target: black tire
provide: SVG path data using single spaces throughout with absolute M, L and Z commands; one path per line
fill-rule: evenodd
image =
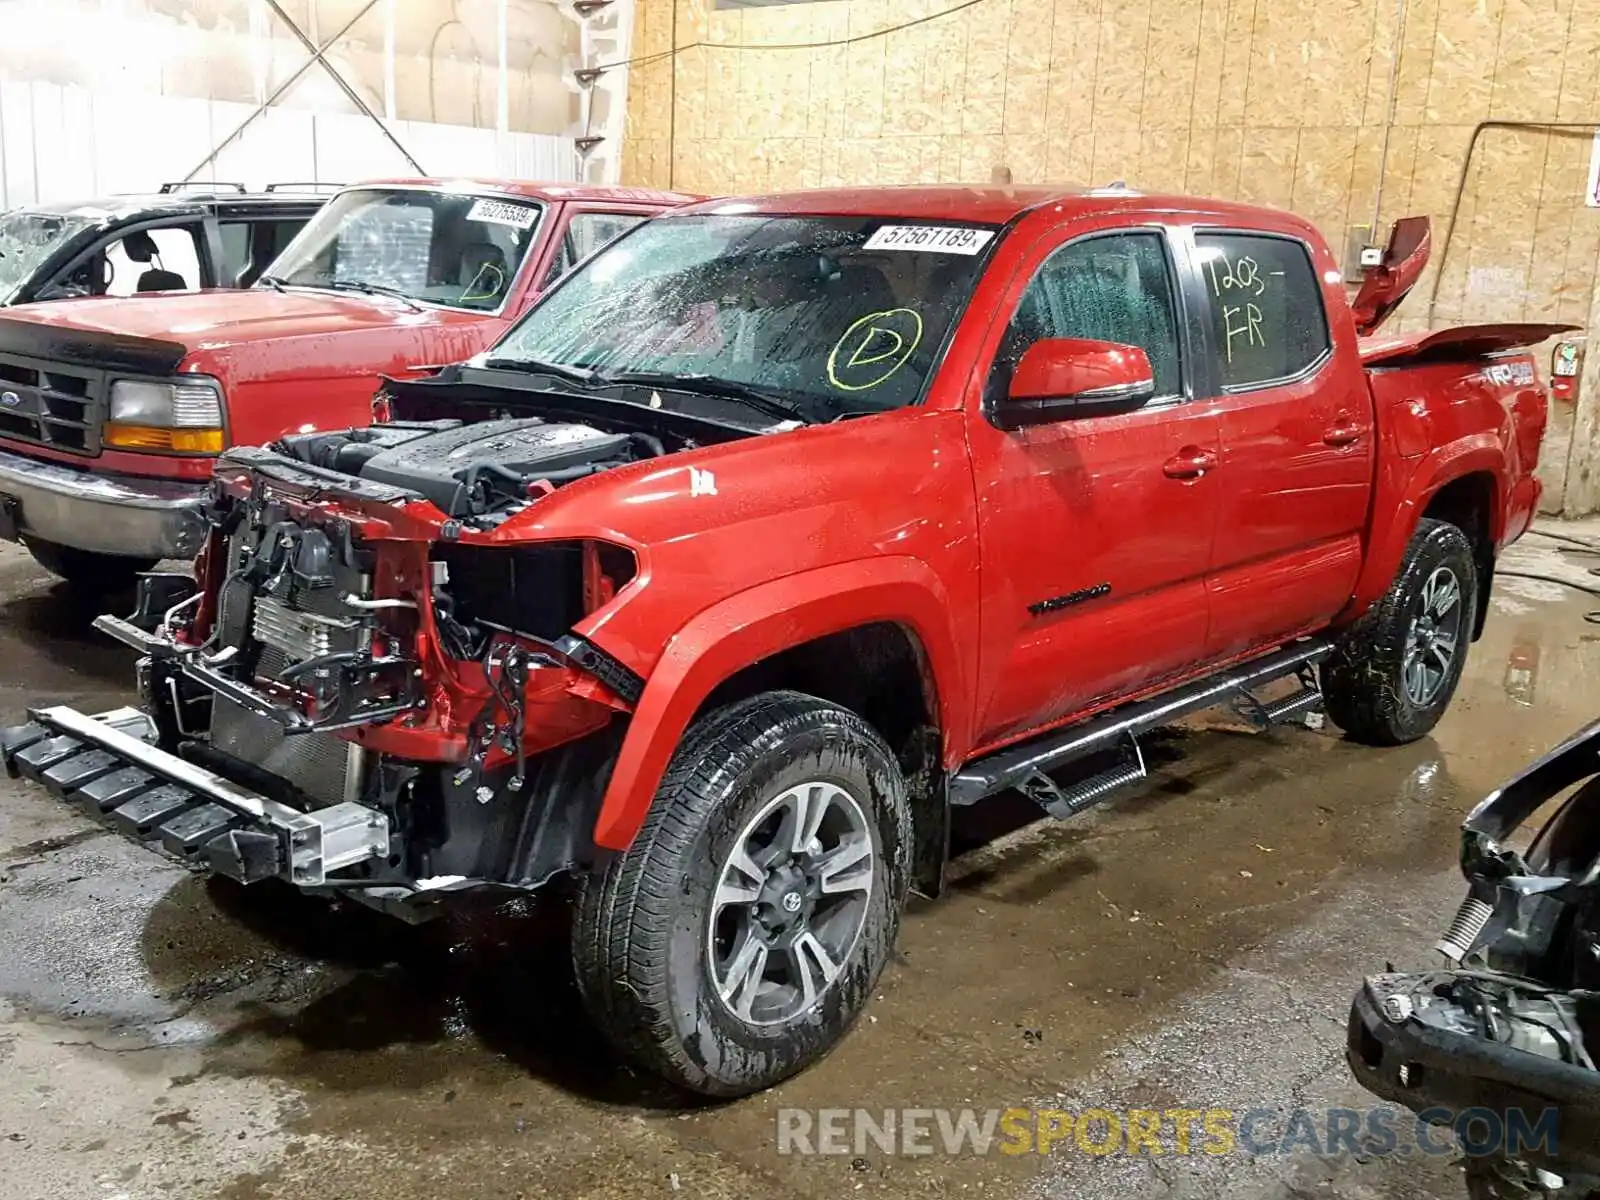
M 1387 595 L 1345 633 L 1321 673 L 1327 713 L 1353 741 L 1376 746 L 1393 746 L 1415 741 L 1431 731 L 1449 705 L 1463 669 L 1477 611 L 1478 576 L 1472 546 L 1460 529 L 1445 522 L 1424 518 L 1419 523 Z M 1419 632 L 1416 622 L 1431 615 L 1423 611 L 1432 581 L 1444 578 L 1453 575 L 1459 590 L 1453 609 L 1454 648 L 1448 665 L 1442 666 L 1432 651 L 1420 651 L 1426 686 L 1414 686 L 1416 664 L 1408 654 L 1417 639 L 1443 627 L 1442 620 Z
M 159 560 L 90 552 L 35 538 L 24 538 L 24 544 L 37 563 L 48 571 L 66 580 L 81 591 L 98 594 L 113 593 L 130 589 L 139 573 L 152 570 Z
M 659 788 L 646 821 L 630 848 L 584 882 L 576 913 L 572 952 L 579 989 L 596 1024 L 624 1057 L 686 1089 L 716 1097 L 735 1097 L 768 1088 L 821 1058 L 840 1040 L 867 1003 L 893 948 L 908 886 L 912 836 L 905 782 L 888 745 L 856 714 L 800 693 L 772 691 L 704 715 L 687 732 Z M 718 924 L 713 924 L 713 897 L 731 865 L 735 846 L 747 847 L 775 803 L 817 781 L 850 798 L 863 827 L 849 835 L 860 845 L 869 837 L 874 854 L 862 903 L 860 925 L 835 975 L 802 1010 L 768 1024 L 742 1018 L 722 996 L 714 979 Z M 816 913 L 844 900 L 815 896 Z M 718 922 L 742 906 L 725 904 Z

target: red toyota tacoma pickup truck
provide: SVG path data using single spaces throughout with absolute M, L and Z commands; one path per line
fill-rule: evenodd
M 96 715 L 43 705 L 2 738 L 6 762 L 129 835 L 242 882 L 272 879 L 417 916 L 452 895 L 515 893 L 576 876 L 575 971 L 597 1022 L 629 1057 L 691 1089 L 728 1096 L 770 1085 L 827 1052 L 862 1010 L 891 950 L 908 889 L 939 890 L 952 809 L 1014 787 L 1065 819 L 1144 775 L 1140 737 L 1178 715 L 1229 700 L 1265 728 L 1322 705 L 1353 740 L 1386 745 L 1423 737 L 1443 714 L 1483 620 L 1496 555 L 1530 523 L 1547 398 L 1527 352 L 1551 327 L 1491 326 L 1363 341 L 1416 279 L 1427 256 L 1427 222 L 1405 220 L 1352 305 L 1329 250 L 1308 222 L 1260 208 L 1116 191 L 919 188 L 823 191 L 700 204 L 640 225 L 574 271 L 490 351 L 433 378 L 386 384 L 387 422 L 230 451 L 220 459 L 196 578 L 147 576 L 139 613 L 97 624 L 139 650 L 143 707 Z
M 44 567 L 88 589 L 116 589 L 163 558 L 193 558 L 204 538 L 203 494 L 215 457 L 225 446 L 262 445 L 288 432 L 366 424 L 380 377 L 427 372 L 477 353 L 501 335 L 541 291 L 594 249 L 638 222 L 691 197 L 637 189 L 479 181 L 401 180 L 365 184 L 339 192 L 268 268 L 254 289 L 89 299 L 13 307 L 0 320 L 0 538 L 22 541 Z M 168 288 L 183 284 L 172 272 L 154 269 Z

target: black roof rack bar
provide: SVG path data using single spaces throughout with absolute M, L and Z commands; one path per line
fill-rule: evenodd
M 229 189 L 242 194 L 249 191 L 243 183 L 218 181 L 214 182 L 199 181 L 187 182 L 180 181 L 164 183 L 159 187 L 160 194 L 170 194 L 181 191 L 195 190 L 210 191 L 221 189 Z
M 342 183 L 327 181 L 281 181 L 267 184 L 264 190 L 268 193 L 272 193 L 286 190 L 341 189 L 348 185 Z

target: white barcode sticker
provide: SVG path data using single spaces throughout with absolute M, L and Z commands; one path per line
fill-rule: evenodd
M 993 230 L 961 226 L 884 225 L 877 229 L 864 244 L 864 250 L 886 250 L 919 251 L 967 255 L 977 255 L 993 237 Z
M 467 220 L 507 225 L 523 229 L 531 229 L 537 217 L 538 209 L 532 206 L 491 199 L 477 199 L 467 215 Z

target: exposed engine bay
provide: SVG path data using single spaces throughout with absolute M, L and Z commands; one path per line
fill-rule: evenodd
M 278 877 L 306 889 L 340 892 L 408 916 L 433 909 L 441 893 L 530 888 L 594 861 L 592 833 L 615 749 L 644 681 L 581 634 L 585 622 L 639 576 L 634 549 L 590 536 L 503 535 L 503 525 L 564 485 L 677 452 L 790 427 L 717 398 L 675 393 L 670 403 L 635 385 L 608 382 L 583 391 L 531 386 L 518 374 L 451 367 L 432 380 L 387 383 L 374 427 L 293 434 L 268 447 L 234 447 L 217 459 L 206 515 L 209 530 L 193 574 L 144 575 L 132 617 L 100 617 L 96 627 L 138 650 L 142 709 L 95 717 L 55 708 L 0 736 L 0 762 L 49 786 L 89 799 L 107 821 L 188 861 L 245 882 Z
M 268 448 L 238 448 L 219 459 L 208 516 L 211 530 L 194 575 L 148 575 L 141 581 L 138 611 L 128 619 L 101 617 L 98 627 L 141 651 L 139 682 L 145 710 L 104 728 L 93 717 L 44 713 L 0 748 L 7 763 L 52 785 L 48 771 L 116 765 L 102 789 L 107 816 L 131 821 L 171 852 L 247 883 L 272 876 L 404 910 L 443 891 L 532 886 L 591 859 L 593 821 L 620 726 L 643 682 L 576 632 L 586 616 L 608 602 L 638 573 L 632 550 L 598 540 L 491 539 L 497 526 L 564 484 L 698 444 L 693 421 L 601 399 L 588 409 L 530 416 L 466 404 L 481 420 L 396 420 L 361 429 L 293 435 Z M 706 425 L 707 441 L 750 435 Z
M 1347 1059 L 1358 1080 L 1370 1090 L 1454 1131 L 1467 1155 L 1467 1188 L 1474 1198 L 1552 1197 L 1579 1200 L 1600 1192 L 1600 838 L 1600 725 L 1598 721 L 1525 770 L 1480 804 L 1463 825 L 1462 868 L 1471 888 L 1437 946 L 1446 964 L 1439 970 L 1371 976 L 1356 997 L 1350 1018 Z M 1511 839 L 1535 811 L 1579 782 L 1583 785 L 1565 801 L 1524 850 L 1512 849 Z
M 539 494 L 588 475 L 667 453 L 661 440 L 643 432 L 607 432 L 590 425 L 525 417 L 496 419 L 472 423 L 455 420 L 392 423 L 337 432 L 295 435 L 284 439 L 277 447 L 284 455 L 316 467 L 415 492 L 452 518 L 473 518 L 514 512 Z

